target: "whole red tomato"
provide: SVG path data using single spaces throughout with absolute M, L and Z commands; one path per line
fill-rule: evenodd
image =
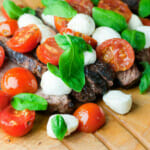
M 28 70 L 23 68 L 17 67 L 19 68 L 15 68 L 11 69 L 5 73 L 1 81 L 1 89 L 5 92 L 13 96 L 20 93 L 35 93 L 37 90 L 38 86 L 37 81 L 33 74 Z
M 79 131 L 91 133 L 96 131 L 97 130 L 102 126 L 104 125 L 105 121 L 105 115 L 101 107 L 96 104 L 92 103 L 82 104 L 74 113 L 74 116 L 79 119 L 79 127 L 78 129 Z

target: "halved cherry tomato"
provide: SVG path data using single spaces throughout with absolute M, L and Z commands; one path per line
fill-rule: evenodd
M 10 96 L 6 93 L 0 90 L 0 112 L 7 106 L 9 105 L 11 98 L 11 96 Z
M 54 38 L 48 38 L 45 42 L 38 47 L 36 53 L 38 58 L 42 63 L 47 64 L 48 62 L 54 65 L 58 65 L 59 59 L 61 55 L 64 51 L 64 50 L 59 47 Z
M 5 10 L 3 6 L 2 5 L 1 10 L 3 15 L 6 19 L 10 19 L 10 18 Z
M 150 19 L 146 18 L 140 18 L 141 22 L 142 20 L 143 25 L 148 26 L 150 26 Z
M 7 37 L 11 36 L 16 32 L 18 28 L 18 24 L 16 20 L 10 19 L 7 20 L 3 22 L 0 22 L 0 35 L 2 36 L 6 36 Z
M 21 28 L 18 30 L 17 31 L 14 35 L 7 43 L 8 47 L 15 51 L 22 53 L 26 53 L 33 50 L 37 45 L 40 41 L 41 37 L 41 33 L 39 28 L 35 25 L 28 25 L 28 26 Z
M 101 107 L 96 104 L 92 103 L 82 104 L 74 113 L 74 115 L 79 121 L 79 125 L 78 129 L 79 131 L 91 133 L 94 132 L 104 125 L 105 121 L 105 115 Z
M 96 48 L 97 44 L 97 41 L 91 37 L 87 35 L 85 35 L 79 32 L 72 31 L 72 30 L 68 28 L 64 28 L 66 29 L 62 30 L 61 34 L 63 35 L 63 33 L 64 33 L 75 36 L 80 37 L 81 37 L 89 44 L 94 48 Z
M 15 137 L 23 136 L 25 135 L 32 129 L 35 118 L 35 111 L 31 111 L 27 110 L 19 111 L 16 110 L 10 105 L 4 109 L 1 113 L 0 122 L 0 127 L 8 134 Z
M 135 56 L 134 51 L 132 47 L 126 40 L 118 38 L 114 38 L 114 39 L 107 40 L 105 41 L 100 45 L 96 48 L 97 55 L 99 59 L 105 61 L 103 62 L 109 63 L 116 72 L 121 71 L 125 71 L 129 69 L 134 64 Z
M 3 47 L 0 46 L 0 66 L 1 68 L 4 62 L 5 56 L 5 52 L 3 48 Z
M 99 8 L 101 8 L 114 11 L 115 12 L 120 14 L 125 17 L 126 21 L 128 22 L 130 19 L 132 15 L 132 13 L 130 9 L 129 10 L 128 5 L 120 0 L 100 0 L 99 4 L 98 5 Z
M 68 22 L 69 24 L 70 19 L 66 18 L 65 18 L 54 16 L 54 21 L 56 29 L 59 33 L 63 30 L 64 30 L 65 27 L 66 29 Z
M 90 1 L 92 0 L 66 0 L 72 7 L 78 11 L 78 13 L 83 13 L 88 15 L 92 15 L 92 9 L 94 6 L 92 2 Z
M 8 93 L 8 94 L 13 96 L 20 93 L 35 93 L 37 91 L 38 87 L 37 81 L 33 74 L 28 70 L 23 68 L 18 68 L 20 67 L 11 69 L 5 73 L 1 81 L 1 88 L 4 92 Z

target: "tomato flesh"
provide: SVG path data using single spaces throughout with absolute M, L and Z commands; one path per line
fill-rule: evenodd
M 3 36 L 8 37 L 13 35 L 17 30 L 18 29 L 18 25 L 17 21 L 12 19 L 9 19 L 3 22 L 0 22 L 0 35 Z
M 0 66 L 1 68 L 4 62 L 5 56 L 5 52 L 3 48 L 3 47 L 0 46 Z
M 102 8 L 107 10 L 111 10 L 115 12 L 120 14 L 125 17 L 125 18 L 128 23 L 132 15 L 132 12 L 131 11 L 128 7 L 128 5 L 120 0 L 100 0 L 100 1 L 98 5 L 99 8 Z
M 97 44 L 97 41 L 91 37 L 87 35 L 85 35 L 81 33 L 72 31 L 71 29 L 67 28 L 66 28 L 61 32 L 62 36 L 64 33 L 75 36 L 80 37 L 81 37 L 85 40 L 87 44 L 89 44 L 94 48 L 96 48 Z
M 12 136 L 17 137 L 23 136 L 25 135 L 32 129 L 35 118 L 35 111 L 31 111 L 27 110 L 19 111 L 16 110 L 10 105 L 8 106 L 1 112 L 0 121 L 0 127 L 8 134 Z
M 105 121 L 105 115 L 101 107 L 96 104 L 92 103 L 82 104 L 74 113 L 74 116 L 79 119 L 79 125 L 78 129 L 79 131 L 91 133 L 94 132 L 104 125 Z
M 54 65 L 58 65 L 59 61 L 59 59 L 61 55 L 64 51 L 64 50 L 59 47 L 54 38 L 48 38 L 45 42 L 38 47 L 36 53 L 38 58 L 42 63 L 47 64 L 48 62 Z
M 143 25 L 148 26 L 150 26 L 150 19 L 146 18 L 140 18 L 143 24 Z
M 1 10 L 3 15 L 6 19 L 10 19 L 10 18 L 5 10 L 3 6 L 2 5 Z
M 11 69 L 5 73 L 1 81 L 1 88 L 4 92 L 8 93 L 8 94 L 13 96 L 20 93 L 35 93 L 37 91 L 38 87 L 37 81 L 33 74 L 28 70 L 23 68 L 18 68 L 20 67 Z
M 100 45 L 96 48 L 97 55 L 99 59 L 105 62 L 110 64 L 114 70 L 116 72 L 121 71 L 125 71 L 129 69 L 133 66 L 135 58 L 135 56 L 134 51 L 132 47 L 128 42 L 123 39 L 118 38 L 114 38 L 114 39 L 107 40 L 105 41 Z
M 32 51 L 35 47 L 36 49 L 37 44 L 40 42 L 41 38 L 41 33 L 39 28 L 35 25 L 28 25 L 28 26 L 21 28 L 18 30 L 17 31 L 14 35 L 7 43 L 8 47 L 15 51 L 22 53 L 26 53 Z

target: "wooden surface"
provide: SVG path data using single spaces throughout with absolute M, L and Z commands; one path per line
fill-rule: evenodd
M 103 107 L 106 115 L 106 124 L 99 130 L 95 133 L 91 134 L 81 133 L 77 132 L 66 138 L 62 141 L 54 140 L 46 136 L 46 127 L 47 121 L 49 116 L 42 114 L 37 114 L 36 120 L 33 128 L 31 132 L 27 135 L 21 138 L 17 138 L 11 137 L 7 135 L 0 129 L 0 150 L 105 150 L 109 149 L 114 150 L 143 150 L 150 149 L 150 92 L 145 95 L 140 95 L 138 88 L 130 90 L 124 92 L 132 94 L 133 98 L 133 105 L 132 109 L 130 113 L 124 116 L 118 115 L 111 110 L 100 100 L 98 104 Z M 39 0 L 14 0 L 20 4 L 33 6 L 34 8 L 37 7 L 37 3 L 39 4 Z M 16 66 L 16 65 L 8 61 L 5 65 L 5 67 L 0 70 L 1 74 L 7 70 Z M 2 4 L 2 0 L 0 0 L 0 5 Z M 35 5 L 33 2 L 37 2 Z

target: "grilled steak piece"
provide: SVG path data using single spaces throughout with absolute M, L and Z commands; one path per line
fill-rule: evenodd
M 130 88 L 134 86 L 134 84 L 135 86 L 138 81 L 139 81 L 141 74 L 141 73 L 138 69 L 136 65 L 133 66 L 133 67 L 126 71 L 122 72 L 118 72 L 117 74 L 117 78 L 119 81 L 122 87 L 123 86 L 125 88 Z
M 80 93 L 73 91 L 71 95 L 78 101 L 81 102 L 88 102 L 95 101 L 97 96 L 99 95 L 103 95 L 109 88 L 109 87 L 113 86 L 113 81 L 115 77 L 114 73 L 108 64 L 103 63 L 103 62 L 98 61 L 94 64 L 90 65 L 85 68 L 85 71 L 86 83 L 84 87 Z
M 9 48 L 6 44 L 6 43 L 8 40 L 8 38 L 2 37 L 0 35 L 0 44 L 5 50 L 6 55 L 8 56 L 11 61 L 19 65 L 20 66 L 25 68 L 29 70 L 38 77 L 41 77 L 43 73 L 47 70 L 47 67 L 43 64 L 41 63 L 37 60 L 31 56 L 24 54 L 16 52 Z

